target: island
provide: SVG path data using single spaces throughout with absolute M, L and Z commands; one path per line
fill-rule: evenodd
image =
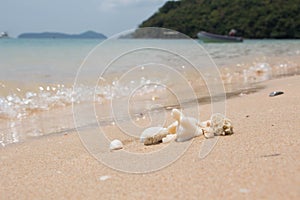
M 19 35 L 18 38 L 35 39 L 105 39 L 107 38 L 104 34 L 95 32 L 93 31 L 86 31 L 86 32 L 79 34 L 70 34 L 55 32 L 51 32 L 33 33 L 24 33 Z

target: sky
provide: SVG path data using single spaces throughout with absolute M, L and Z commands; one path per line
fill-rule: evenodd
M 43 32 L 48 31 L 70 33 L 81 33 L 90 30 L 96 31 L 105 34 L 107 37 L 130 29 L 137 28 L 140 23 L 145 20 L 157 11 L 167 0 L 0 0 L 0 31 L 6 31 L 10 36 L 15 37 L 24 32 Z

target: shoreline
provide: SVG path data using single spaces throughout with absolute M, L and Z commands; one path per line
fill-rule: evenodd
M 198 156 L 201 145 L 204 140 L 202 136 L 194 139 L 191 145 L 181 158 L 172 164 L 156 172 L 138 175 L 123 173 L 109 168 L 102 164 L 90 155 L 82 144 L 76 132 L 54 135 L 49 135 L 29 140 L 25 142 L 6 146 L 0 149 L 0 187 L 1 199 L 17 199 L 21 198 L 46 199 L 77 198 L 128 199 L 167 199 L 171 198 L 208 199 L 218 198 L 235 199 L 247 198 L 254 199 L 299 199 L 300 193 L 298 186 L 300 182 L 300 162 L 298 158 L 300 154 L 299 146 L 300 114 L 299 95 L 300 75 L 271 80 L 264 83 L 266 87 L 254 93 L 227 99 L 226 104 L 226 115 L 233 121 L 235 133 L 231 136 L 221 137 L 212 152 L 204 159 L 200 160 Z M 148 148 L 134 141 L 127 141 L 124 145 L 127 150 Z M 210 104 L 201 105 L 201 115 L 209 117 Z M 284 91 L 283 95 L 269 98 L 269 93 L 277 90 Z M 152 149 L 159 149 L 162 145 L 155 145 Z M 105 127 L 114 132 L 114 127 Z
M 105 110 L 105 116 L 102 120 L 91 122 L 91 121 L 82 124 L 77 127 L 74 124 L 72 105 L 70 105 L 63 107 L 55 107 L 47 111 L 37 111 L 30 114 L 23 119 L 18 120 L 16 119 L 2 119 L 1 123 L 2 127 L 8 126 L 5 128 L 1 129 L 2 135 L 6 135 L 10 137 L 15 134 L 18 141 L 9 142 L 4 140 L 0 148 L 5 148 L 13 144 L 23 143 L 29 140 L 41 138 L 46 136 L 68 134 L 76 131 L 76 129 L 89 129 L 97 127 L 98 123 L 105 127 L 114 123 L 113 116 L 110 117 L 109 110 L 105 108 L 106 104 L 110 106 L 110 102 L 106 102 L 103 106 L 97 108 L 96 110 Z M 142 116 L 150 115 L 156 112 L 160 113 L 169 112 L 174 108 L 181 109 L 180 105 L 188 110 L 194 106 L 195 100 L 201 106 L 211 104 L 212 99 L 216 99 L 221 98 L 222 100 L 223 95 L 217 95 L 212 97 L 205 94 L 194 99 L 188 99 L 180 104 L 163 104 L 159 107 L 144 111 Z M 225 93 L 226 99 L 237 98 L 241 95 L 251 94 L 259 91 L 265 88 L 267 81 L 254 84 L 231 91 L 231 89 Z M 80 110 L 83 111 L 87 108 L 87 104 L 91 102 L 85 102 Z M 146 95 L 145 99 L 151 99 L 151 95 Z M 134 115 L 140 118 L 140 111 Z M 123 121 L 126 122 L 130 120 L 129 118 L 124 118 Z M 60 115 L 60 118 L 55 117 Z M 211 116 L 207 116 L 208 119 Z M 144 120 L 150 120 L 145 118 Z M 4 124 L 10 124 L 9 126 Z M 11 140 L 15 140 L 12 137 Z

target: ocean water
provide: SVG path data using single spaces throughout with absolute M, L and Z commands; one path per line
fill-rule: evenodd
M 203 44 L 197 41 L 183 40 L 133 40 L 123 39 L 110 41 L 92 40 L 34 39 L 0 39 L 0 146 L 25 141 L 31 138 L 51 134 L 73 131 L 75 127 L 96 126 L 89 118 L 81 124 L 74 125 L 72 104 L 80 105 L 80 112 L 84 113 L 85 106 L 92 103 L 96 105 L 97 110 L 96 114 L 102 124 L 113 124 L 114 120 L 111 111 L 107 105 L 117 99 L 126 99 L 130 95 L 130 116 L 137 120 L 147 120 L 145 113 L 159 109 L 169 109 L 177 106 L 182 102 L 187 104 L 195 99 L 208 103 L 211 92 L 207 88 L 207 84 L 220 84 L 216 76 L 221 80 L 227 93 L 239 94 L 244 91 L 254 88 L 272 78 L 295 75 L 300 73 L 300 40 L 246 40 L 242 43 L 230 44 Z M 214 72 L 216 65 L 219 73 Z M 192 64 L 197 62 L 198 66 Z M 198 49 L 197 45 L 202 45 Z

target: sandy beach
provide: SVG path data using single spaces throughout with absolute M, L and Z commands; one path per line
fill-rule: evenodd
M 9 145 L 0 149 L 0 199 L 300 199 L 300 162 L 299 158 L 300 154 L 300 113 L 299 94 L 300 76 L 293 76 L 269 81 L 264 83 L 265 87 L 257 92 L 231 98 L 227 100 L 226 108 L 227 116 L 233 121 L 235 134 L 220 138 L 212 152 L 204 159 L 199 159 L 199 149 L 204 139 L 202 136 L 195 138 L 192 144 L 182 157 L 169 166 L 156 172 L 144 174 L 132 174 L 124 173 L 108 168 L 89 154 L 82 144 L 76 132 L 72 133 L 52 135 L 29 140 L 23 143 Z M 269 93 L 274 91 L 284 91 L 283 95 L 269 98 Z M 148 148 L 139 143 L 133 143 L 134 148 Z M 202 109 L 204 113 L 208 111 L 210 105 L 204 105 Z

